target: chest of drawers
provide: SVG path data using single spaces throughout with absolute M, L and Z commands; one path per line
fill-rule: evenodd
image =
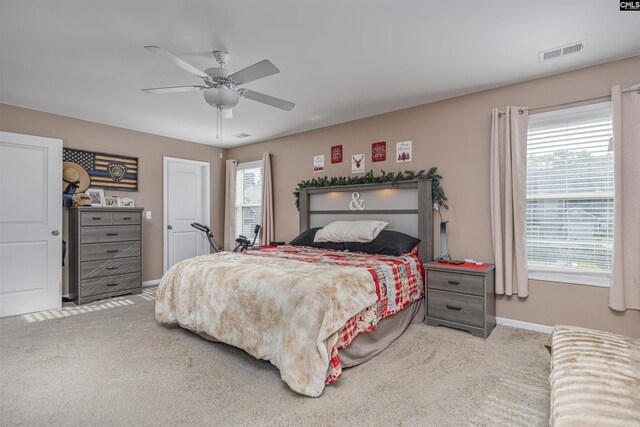
M 142 293 L 142 208 L 69 208 L 69 295 L 78 304 L 84 304 L 98 299 L 132 293 Z
M 433 262 L 425 264 L 427 288 L 426 298 L 427 308 L 427 324 L 434 326 L 446 326 L 467 331 L 473 334 L 484 338 L 488 337 L 495 325 L 494 265 L 488 265 L 484 268 L 467 268 Z

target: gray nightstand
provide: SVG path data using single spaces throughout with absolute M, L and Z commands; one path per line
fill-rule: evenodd
M 426 324 L 434 326 L 446 326 L 467 331 L 476 336 L 487 338 L 496 324 L 495 318 L 494 265 L 485 263 L 486 268 L 470 268 L 434 262 L 425 263 L 427 291 L 426 295 L 427 311 Z

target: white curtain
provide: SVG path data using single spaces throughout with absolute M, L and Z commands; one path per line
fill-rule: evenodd
M 494 108 L 492 112 L 490 178 L 490 197 L 492 238 L 496 268 L 495 273 L 495 289 L 497 294 L 528 296 L 528 277 L 526 257 L 526 165 L 528 114 L 526 107 L 509 106 L 503 114 Z
M 273 195 L 272 184 L 271 167 L 270 154 L 266 151 L 262 157 L 262 176 L 261 219 L 261 224 L 262 228 L 261 233 L 261 240 L 262 244 L 270 244 L 270 242 L 275 240 L 273 205 Z
M 612 309 L 621 311 L 629 309 L 640 310 L 640 84 L 623 93 L 619 85 L 612 87 L 612 114 L 614 146 L 614 180 L 615 190 L 614 213 L 614 241 L 612 278 L 610 286 L 609 305 Z
M 224 246 L 224 250 L 230 251 L 234 248 L 236 235 L 235 228 L 236 184 L 237 160 L 229 159 L 226 162 L 226 176 L 225 199 L 225 213 Z

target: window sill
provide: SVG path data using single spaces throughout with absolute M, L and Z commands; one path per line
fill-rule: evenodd
M 528 275 L 528 280 L 548 281 L 560 283 L 589 286 L 601 287 L 610 288 L 610 277 L 593 277 L 595 276 L 585 277 L 569 273 L 549 272 L 530 271 Z

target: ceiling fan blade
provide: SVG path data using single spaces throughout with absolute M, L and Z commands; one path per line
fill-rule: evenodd
M 149 51 L 163 57 L 167 59 L 173 63 L 180 68 L 196 76 L 206 79 L 211 78 L 207 74 L 162 48 L 157 46 L 145 46 L 144 48 Z
M 229 78 L 233 80 L 236 84 L 240 85 L 266 77 L 281 72 L 278 68 L 268 60 L 264 60 L 245 68 L 230 75 Z
M 152 88 L 142 89 L 143 92 L 153 94 L 174 93 L 178 92 L 201 91 L 207 88 L 203 86 L 178 86 L 176 87 L 172 87 Z
M 232 109 L 226 109 L 222 110 L 222 115 L 223 119 L 229 119 L 233 118 L 233 113 Z
M 243 97 L 259 102 L 278 108 L 283 110 L 290 111 L 294 108 L 295 104 L 291 102 L 278 98 L 261 93 L 246 89 L 239 90 L 239 92 Z

